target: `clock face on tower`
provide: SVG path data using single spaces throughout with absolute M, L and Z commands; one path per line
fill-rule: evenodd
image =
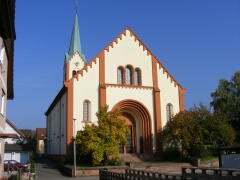
M 76 68 L 77 67 L 79 66 L 79 62 L 76 62 L 74 63 Z

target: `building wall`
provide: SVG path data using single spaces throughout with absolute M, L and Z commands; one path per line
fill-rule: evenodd
M 41 140 L 37 140 L 37 152 L 40 156 L 41 155 L 45 153 L 45 145 L 44 140 L 39 139 Z
M 145 86 L 152 86 L 153 82 L 152 81 L 152 66 L 151 55 L 148 54 L 146 50 L 143 50 L 143 46 L 141 44 L 139 47 L 139 41 L 132 35 L 131 35 L 129 30 L 126 31 L 126 36 L 122 34 L 122 41 L 119 37 L 117 43 L 113 41 L 113 47 L 109 46 L 109 51 L 105 53 L 105 82 L 108 83 L 113 84 L 117 84 L 117 69 L 120 65 L 121 66 L 125 67 L 127 65 L 131 65 L 135 68 L 140 68 L 142 73 L 142 85 Z
M 0 177 L 2 177 L 4 169 L 3 163 L 4 159 L 4 147 L 5 149 L 4 144 L 4 139 L 0 139 L 0 161 L 1 159 L 0 168 Z
M 5 133 L 11 134 L 15 134 L 19 137 L 21 136 L 18 132 L 11 127 L 8 123 L 6 123 L 5 128 Z M 17 143 L 17 142 L 19 138 L 17 139 L 15 138 L 6 138 L 5 137 L 4 142 L 9 144 L 13 144 Z
M 7 93 L 7 75 L 8 63 L 6 51 L 3 40 L 0 35 L 0 133 L 5 133 L 5 128 L 6 118 L 5 120 L 6 115 L 6 111 Z M 4 139 L 0 139 L 0 177 L 2 177 L 3 168 L 4 152 Z
M 161 113 L 162 127 L 164 127 L 166 125 L 167 121 L 167 114 L 166 107 L 168 103 L 171 103 L 173 106 L 173 111 L 174 115 L 178 113 L 180 111 L 179 104 L 179 98 L 178 87 L 179 86 L 175 85 L 174 81 L 171 81 L 171 79 L 168 75 L 167 72 L 163 72 L 163 68 L 160 68 L 158 64 L 157 73 L 158 71 L 158 84 L 160 91 L 160 96 L 161 102 L 160 100 L 161 106 Z
M 81 57 L 80 57 L 78 53 L 76 53 L 68 60 L 69 62 L 69 70 L 68 68 L 69 74 L 69 79 L 73 78 L 72 77 L 72 72 L 74 71 L 78 72 L 77 71 L 82 69 L 83 68 L 85 64 Z
M 99 85 L 99 58 L 95 58 L 97 59 L 91 63 L 91 66 L 86 66 L 86 69 L 82 71 L 82 74 L 79 74 L 77 78 L 74 79 L 73 92 L 73 118 L 76 119 L 75 126 L 76 133 L 78 130 L 82 130 L 85 124 L 83 121 L 83 102 L 86 100 L 90 101 L 91 105 L 90 109 L 90 121 L 93 123 L 97 123 L 96 111 L 97 112 L 98 111 L 99 103 L 98 91 Z
M 8 152 L 4 153 L 4 160 L 15 160 L 21 163 L 25 163 L 23 164 L 29 163 L 29 152 L 25 151 L 21 151 L 23 152 Z
M 7 57 L 6 50 L 4 46 L 3 40 L 0 36 L 0 96 L 0 114 L 1 122 L 0 120 L 0 125 L 3 129 L 5 126 L 5 120 L 3 124 L 3 121 L 2 121 L 6 115 L 6 110 L 7 92 L 7 72 L 8 62 Z M 3 91 L 5 95 L 4 96 L 3 98 Z
M 65 154 L 66 152 L 66 115 L 67 117 L 66 110 L 67 105 L 66 96 L 66 92 L 59 100 L 54 107 L 47 117 L 47 154 L 58 155 Z

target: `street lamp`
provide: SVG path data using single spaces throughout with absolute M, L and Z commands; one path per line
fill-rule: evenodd
M 75 127 L 75 123 L 76 119 L 73 119 L 73 154 L 74 158 L 73 156 L 74 162 L 74 177 L 76 177 L 76 142 Z

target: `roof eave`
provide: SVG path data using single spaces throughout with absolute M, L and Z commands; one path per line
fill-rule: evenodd
M 54 107 L 58 101 L 63 95 L 66 91 L 66 87 L 64 86 L 63 86 L 57 95 L 54 99 L 49 107 L 45 113 L 45 116 L 49 116 L 48 115 Z

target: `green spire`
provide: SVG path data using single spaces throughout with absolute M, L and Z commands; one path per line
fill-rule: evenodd
M 80 40 L 80 36 L 78 22 L 78 17 L 77 12 L 76 12 L 74 24 L 72 32 L 71 40 L 69 50 L 67 54 L 66 52 L 66 60 L 67 60 L 76 52 L 78 52 L 80 55 L 84 60 L 85 62 L 85 56 L 82 54 Z

